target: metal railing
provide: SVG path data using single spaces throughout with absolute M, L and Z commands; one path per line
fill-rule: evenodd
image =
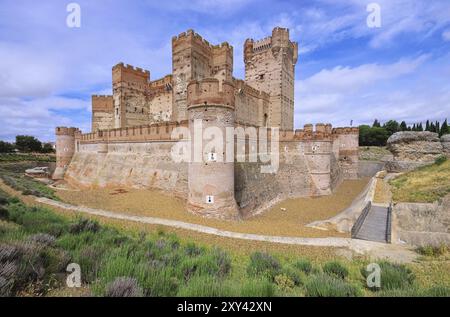
M 354 238 L 356 237 L 368 214 L 371 208 L 371 201 L 368 201 L 368 202 L 362 211 L 361 215 L 358 218 L 353 226 L 351 230 L 351 237 Z
M 392 203 L 390 203 L 387 211 L 387 215 L 386 232 L 386 241 L 387 243 L 391 243 L 392 235 Z

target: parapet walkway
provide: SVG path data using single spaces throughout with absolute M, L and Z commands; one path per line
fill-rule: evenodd
M 308 238 L 281 236 L 273 236 L 243 233 L 227 231 L 211 227 L 179 221 L 152 217 L 127 215 L 126 214 L 81 206 L 76 206 L 46 198 L 36 198 L 37 202 L 63 209 L 98 216 L 114 219 L 137 222 L 141 223 L 166 226 L 229 238 L 276 243 L 295 245 L 348 248 L 353 251 L 360 254 L 365 254 L 369 253 L 374 256 L 388 258 L 404 262 L 411 262 L 415 257 L 414 253 L 401 247 L 370 241 L 360 240 L 348 238 Z

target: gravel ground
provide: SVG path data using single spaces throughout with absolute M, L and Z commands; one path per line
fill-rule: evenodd
M 344 181 L 337 189 L 333 195 L 314 198 L 302 198 L 286 200 L 276 205 L 268 211 L 244 221 L 229 221 L 210 219 L 191 214 L 184 209 L 184 201 L 154 190 L 132 189 L 98 189 L 86 191 L 58 191 L 57 196 L 67 203 L 112 211 L 139 216 L 157 217 L 188 222 L 236 232 L 284 236 L 311 237 L 347 237 L 347 234 L 330 231 L 324 231 L 304 226 L 313 221 L 327 219 L 334 216 L 349 206 L 354 198 L 363 190 L 369 179 L 365 178 L 360 180 Z

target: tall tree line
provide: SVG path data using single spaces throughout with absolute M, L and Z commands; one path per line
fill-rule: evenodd
M 372 126 L 364 125 L 359 126 L 360 130 L 360 136 L 359 143 L 363 146 L 385 146 L 388 138 L 394 133 L 402 131 L 428 131 L 438 133 L 440 137 L 445 134 L 450 134 L 450 128 L 446 119 L 441 123 L 438 121 L 433 121 L 427 120 L 424 127 L 423 122 L 414 123 L 409 125 L 404 121 L 399 122 L 395 120 L 390 120 L 381 125 L 379 120 L 375 119 Z

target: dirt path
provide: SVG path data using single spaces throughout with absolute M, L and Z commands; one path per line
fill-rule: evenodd
M 345 247 L 359 254 L 366 254 L 378 258 L 386 258 L 398 262 L 412 262 L 416 257 L 415 253 L 403 247 L 368 241 L 345 238 L 327 237 L 329 238 L 306 238 L 296 237 L 274 236 L 244 233 L 228 231 L 206 226 L 174 220 L 143 216 L 137 216 L 86 207 L 76 206 L 46 198 L 36 198 L 37 202 L 45 204 L 62 209 L 109 218 L 156 225 L 161 225 L 194 231 L 207 234 L 230 238 L 239 239 L 296 245 L 330 247 Z

